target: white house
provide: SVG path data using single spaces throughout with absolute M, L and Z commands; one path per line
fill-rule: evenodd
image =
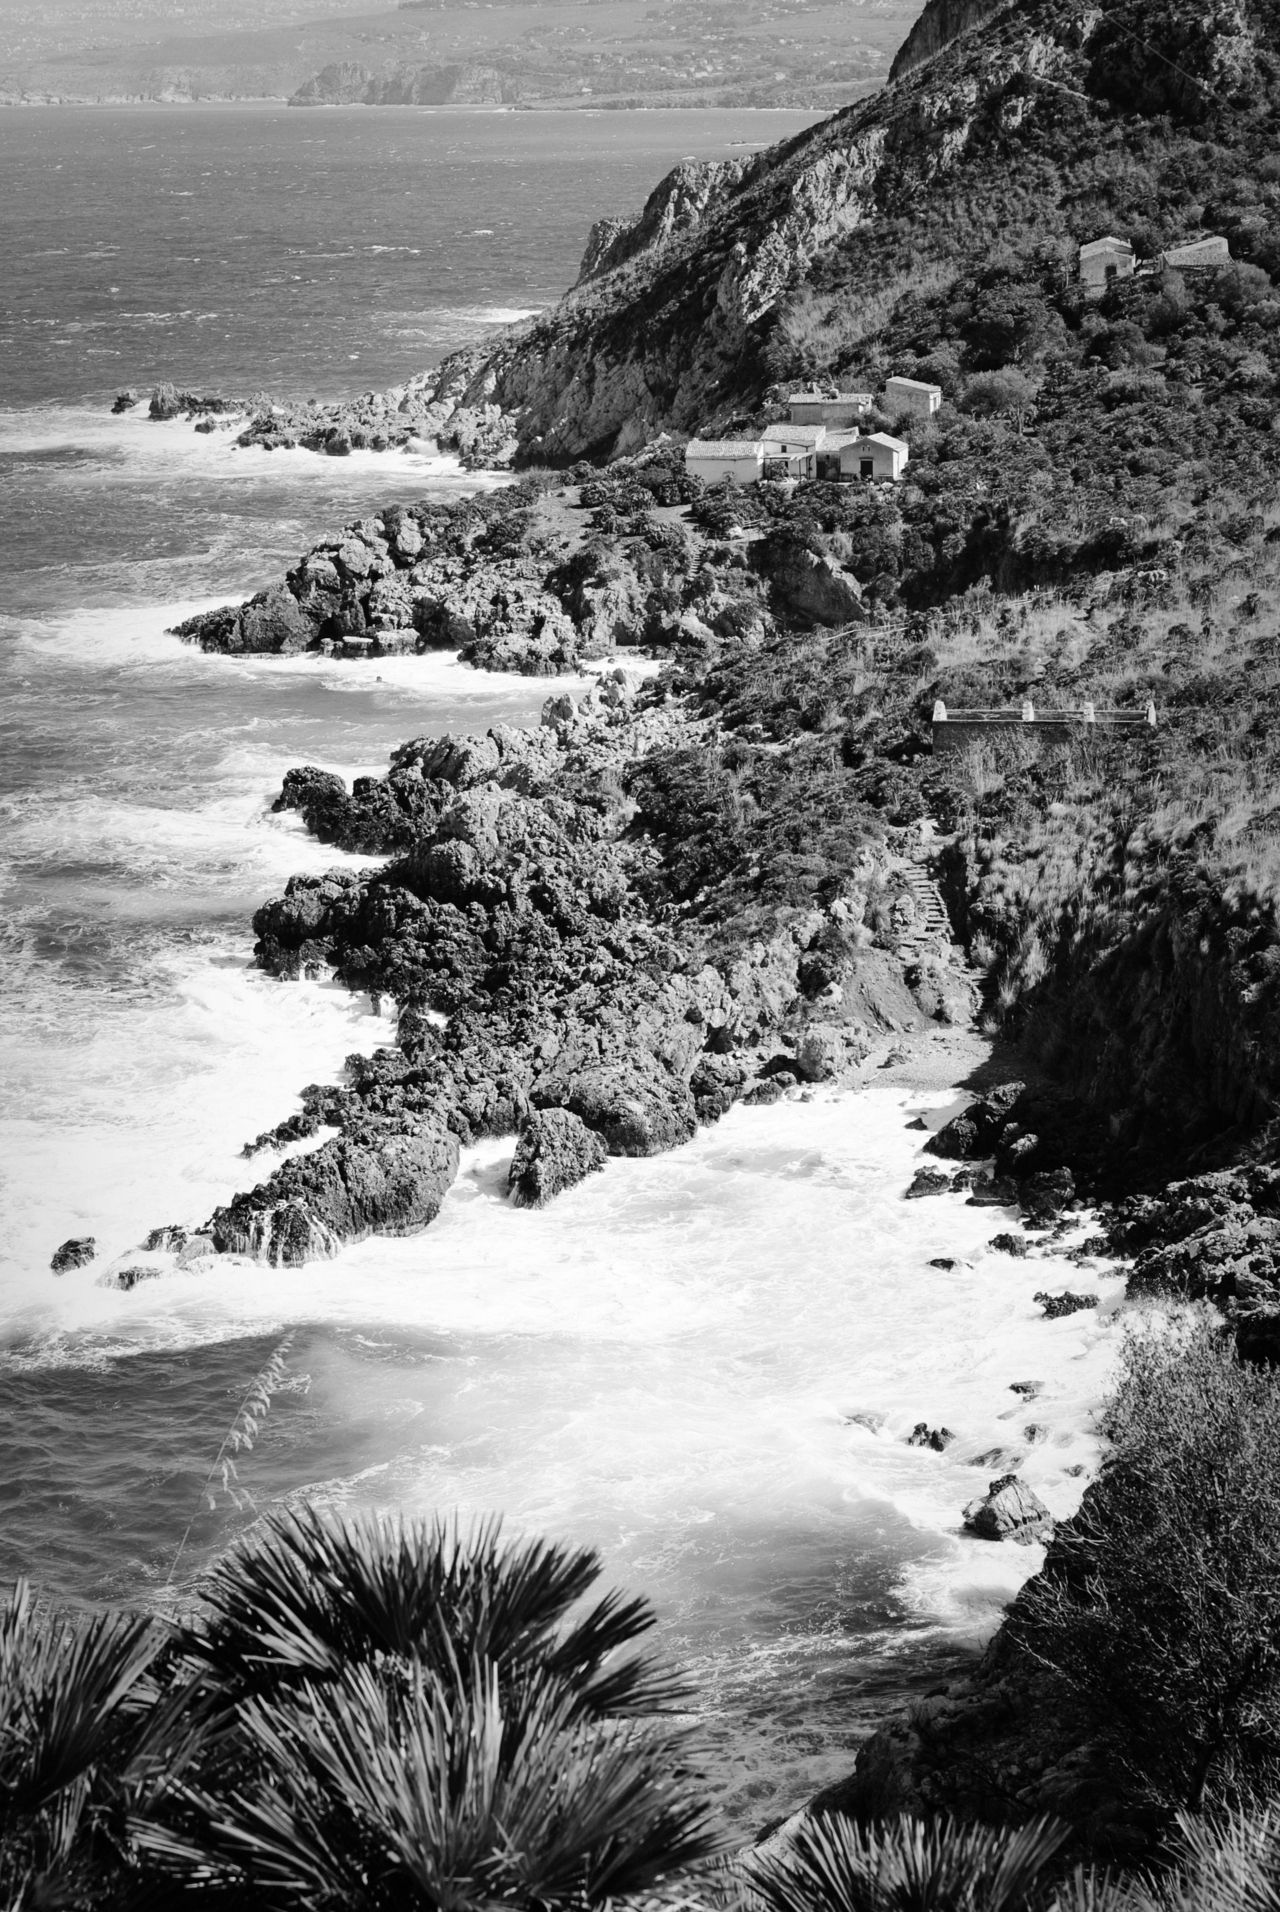
M 741 487 L 758 482 L 763 474 L 765 448 L 762 440 L 704 440 L 694 439 L 687 444 L 685 454 L 686 468 L 690 475 L 700 478 L 709 485 L 714 485 L 727 478 Z
M 1201 270 L 1217 268 L 1231 263 L 1228 239 L 1218 235 L 1206 235 L 1201 238 L 1165 251 L 1160 257 L 1163 267 L 1181 270 Z
M 821 424 L 798 424 L 783 421 L 767 426 L 763 435 L 765 473 L 769 476 L 792 476 L 810 479 L 814 474 L 816 453 L 827 439 L 827 427 Z M 769 469 L 780 464 L 786 467 L 785 471 Z
M 1133 276 L 1136 262 L 1134 247 L 1129 242 L 1109 234 L 1079 247 L 1080 276 L 1085 289 L 1091 293 L 1101 294 L 1113 282 Z
M 909 446 L 903 441 L 884 433 L 855 436 L 842 445 L 840 451 L 840 478 L 867 481 L 900 481 L 909 459 Z
M 911 414 L 928 418 L 941 407 L 943 395 L 940 387 L 905 377 L 892 377 L 886 381 L 883 398 L 883 409 L 891 415 Z
M 871 409 L 873 398 L 871 393 L 844 392 L 834 395 L 810 391 L 792 393 L 788 401 L 789 416 L 792 422 L 798 424 L 821 424 L 830 428 L 853 426 Z
M 843 449 L 863 435 L 858 429 L 841 431 L 829 430 L 822 444 L 816 448 L 814 475 L 818 481 L 841 482 L 843 475 L 841 461 Z

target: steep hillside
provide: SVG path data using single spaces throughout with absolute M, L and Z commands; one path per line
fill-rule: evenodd
M 877 95 L 742 168 L 727 168 L 707 184 L 698 218 L 665 224 L 643 214 L 655 236 L 638 251 L 615 235 L 591 274 L 554 312 L 496 350 L 480 369 L 446 366 L 440 389 L 452 405 L 496 404 L 508 415 L 523 457 L 534 461 L 617 455 L 665 429 L 687 432 L 757 405 L 773 380 L 795 373 L 859 368 L 882 325 L 902 300 L 945 286 L 998 253 L 1052 252 L 1067 265 L 1079 241 L 1119 229 L 1146 252 L 1221 221 L 1237 176 L 1273 149 L 1276 22 L 1271 9 L 1230 6 L 1206 15 L 1195 6 L 1136 0 L 1113 12 L 1082 15 L 1054 0 L 1004 9 Z M 1270 208 L 1253 208 L 1241 256 L 1262 259 L 1274 231 Z

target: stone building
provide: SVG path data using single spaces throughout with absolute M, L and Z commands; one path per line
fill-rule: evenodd
M 811 391 L 794 392 L 787 401 L 791 422 L 798 424 L 819 424 L 831 428 L 855 426 L 871 408 L 874 396 L 869 393 L 844 392 L 832 395 Z
M 1227 238 L 1217 235 L 1205 235 L 1198 239 L 1165 251 L 1159 260 L 1163 267 L 1181 271 L 1210 270 L 1230 264 L 1230 252 Z
M 943 394 L 940 387 L 905 377 L 892 377 L 886 381 L 883 397 L 883 409 L 894 416 L 906 413 L 927 418 L 937 411 L 942 404 Z
M 1109 234 L 1079 247 L 1079 265 L 1082 284 L 1090 294 L 1099 295 L 1115 281 L 1133 276 L 1136 264 L 1135 249 L 1129 242 Z

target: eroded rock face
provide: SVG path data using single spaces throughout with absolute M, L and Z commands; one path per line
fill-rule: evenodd
M 512 1202 L 519 1207 L 543 1207 L 559 1193 L 604 1167 L 609 1152 L 603 1139 L 568 1109 L 550 1108 L 532 1113 L 523 1124 L 508 1176 Z
M 275 1265 L 295 1265 L 333 1256 L 344 1243 L 361 1240 L 374 1233 L 397 1235 L 415 1233 L 434 1219 L 458 1169 L 458 1137 L 445 1128 L 424 1126 L 417 1131 L 376 1138 L 364 1144 L 344 1135 L 309 1155 L 286 1162 L 264 1184 L 215 1211 L 208 1228 L 218 1252 L 247 1254 Z
M 620 1058 L 612 1063 L 540 1084 L 534 1094 L 546 1107 L 553 1097 L 602 1138 L 610 1155 L 645 1156 L 661 1153 L 691 1139 L 696 1129 L 696 1110 L 688 1083 L 659 1065 L 642 1059 Z

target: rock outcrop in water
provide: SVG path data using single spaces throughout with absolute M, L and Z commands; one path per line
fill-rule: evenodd
M 401 1131 L 390 1124 L 369 1125 L 361 1137 L 347 1133 L 312 1153 L 286 1162 L 267 1182 L 216 1210 L 207 1227 L 218 1252 L 244 1254 L 274 1265 L 299 1264 L 333 1255 L 341 1246 L 376 1233 L 391 1236 L 415 1233 L 434 1219 L 458 1169 L 458 1138 L 450 1128 L 419 1120 Z
M 354 658 L 448 648 L 479 667 L 546 676 L 562 675 L 625 644 L 680 642 L 686 636 L 681 618 L 720 586 L 693 534 L 653 514 L 697 493 L 670 454 L 655 453 L 629 480 L 633 515 L 623 523 L 608 509 L 613 535 L 604 539 L 582 502 L 593 486 L 555 489 L 530 483 L 452 505 L 423 502 L 359 521 L 312 548 L 285 579 L 243 604 L 197 615 L 175 627 L 175 635 L 206 650 L 234 654 L 315 652 Z
M 524 1207 L 542 1207 L 563 1191 L 604 1167 L 609 1152 L 605 1140 L 569 1109 L 554 1107 L 533 1112 L 522 1125 L 509 1171 L 509 1187 L 513 1204 Z
M 54 1274 L 61 1274 L 88 1265 L 96 1256 L 96 1240 L 92 1237 L 73 1237 L 63 1242 L 54 1252 L 50 1265 Z

